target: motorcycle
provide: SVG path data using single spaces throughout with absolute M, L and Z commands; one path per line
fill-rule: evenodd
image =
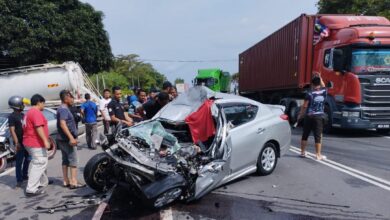
M 13 142 L 9 129 L 8 125 L 5 121 L 0 127 L 0 173 L 4 172 L 6 170 L 8 163 L 7 161 L 14 158 L 16 154 L 16 148 Z M 48 158 L 50 159 L 54 158 L 56 151 L 56 144 L 53 138 L 49 136 L 50 148 L 48 151 Z

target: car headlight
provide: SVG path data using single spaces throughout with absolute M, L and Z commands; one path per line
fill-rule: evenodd
M 355 112 L 343 111 L 342 114 L 343 117 L 354 117 L 355 118 L 360 117 L 360 112 Z

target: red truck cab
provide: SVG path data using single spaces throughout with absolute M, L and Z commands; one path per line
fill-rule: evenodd
M 329 29 L 329 36 L 318 43 L 314 47 L 313 71 L 321 73 L 325 83 L 330 86 L 328 90 L 330 97 L 327 112 L 334 117 L 329 117 L 332 127 L 351 128 L 358 128 L 367 129 L 371 128 L 384 129 L 389 129 L 390 121 L 390 23 L 385 17 L 357 16 L 337 16 L 325 15 L 317 17 L 320 23 Z
M 298 111 L 307 91 L 310 87 L 310 83 L 313 73 L 320 73 L 328 88 L 329 93 L 325 105 L 325 115 L 328 120 L 326 130 L 336 127 L 351 129 L 375 129 L 386 132 L 390 130 L 390 21 L 383 17 L 371 16 L 339 15 L 307 15 L 303 14 L 243 52 L 239 56 L 239 89 L 240 94 L 265 103 L 284 105 L 292 123 L 296 120 Z

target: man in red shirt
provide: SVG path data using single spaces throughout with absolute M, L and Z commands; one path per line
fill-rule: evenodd
M 46 174 L 46 171 L 48 163 L 47 149 L 50 149 L 48 126 L 47 120 L 41 112 L 44 108 L 45 100 L 41 95 L 37 94 L 31 97 L 31 103 L 32 107 L 26 114 L 23 121 L 23 144 L 28 152 L 32 159 L 30 163 L 29 177 L 26 189 L 26 196 L 33 196 L 40 195 L 46 192 L 42 189 L 49 184 L 48 178 Z

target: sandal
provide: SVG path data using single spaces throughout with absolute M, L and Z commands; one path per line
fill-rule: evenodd
M 86 184 L 79 184 L 79 183 L 76 185 L 71 185 L 70 184 L 69 189 L 73 190 L 74 189 L 82 188 L 86 186 Z
M 65 188 L 69 188 L 70 186 L 70 184 L 63 184 L 64 189 Z
M 300 154 L 301 159 L 302 158 L 306 158 L 306 153 L 304 154 Z
M 316 159 L 320 161 L 325 160 L 328 158 L 324 155 L 320 155 L 322 156 L 319 158 L 317 157 Z

